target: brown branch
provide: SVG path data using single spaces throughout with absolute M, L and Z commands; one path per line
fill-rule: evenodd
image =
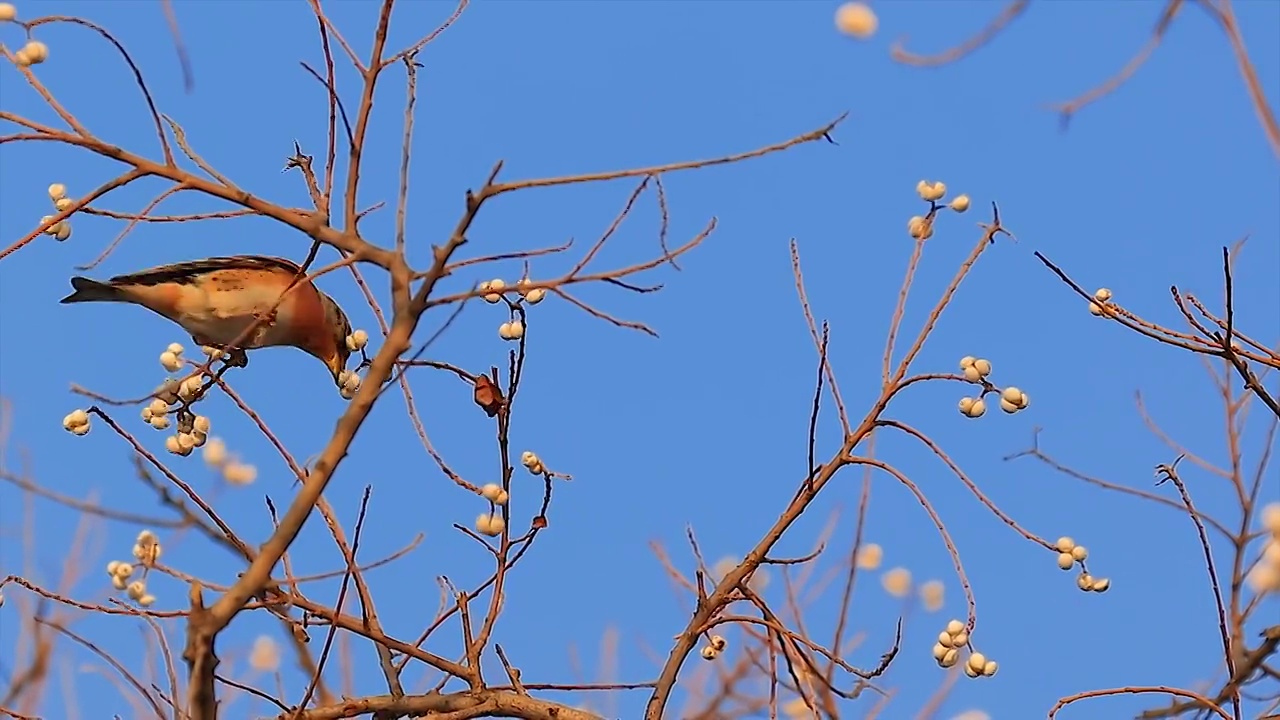
M 898 62 L 919 67 L 934 67 L 949 64 L 960 60 L 989 43 L 1004 29 L 1025 11 L 1029 4 L 1029 0 L 1012 0 L 1002 11 L 981 30 L 960 44 L 943 52 L 932 55 L 919 55 L 906 51 L 903 46 L 907 37 L 901 38 L 894 43 L 891 49 L 891 58 Z

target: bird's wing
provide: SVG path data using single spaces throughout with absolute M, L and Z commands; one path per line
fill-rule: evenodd
M 183 284 L 198 276 L 219 270 L 266 270 L 296 275 L 302 270 L 298 265 L 284 258 L 253 255 L 240 255 L 238 256 L 216 257 L 159 266 L 129 274 L 112 277 L 108 282 L 112 285 L 141 285 L 145 286 L 172 283 Z

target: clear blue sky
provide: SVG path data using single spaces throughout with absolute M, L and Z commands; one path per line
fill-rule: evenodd
M 900 440 L 881 443 L 886 457 L 912 476 L 938 507 L 959 545 L 979 599 L 978 646 L 1003 666 L 995 679 L 960 682 L 939 717 L 981 707 L 1000 720 L 1041 717 L 1061 694 L 1126 683 L 1192 686 L 1216 671 L 1218 630 L 1193 528 L 1185 516 L 1073 483 L 1032 462 L 1002 463 L 1042 425 L 1045 447 L 1062 461 L 1115 482 L 1149 488 L 1152 466 L 1174 455 L 1146 431 L 1132 401 L 1137 390 L 1167 431 L 1210 459 L 1224 459 L 1222 418 L 1199 361 L 1098 320 L 1030 255 L 1043 250 L 1089 288 L 1109 286 L 1120 303 L 1157 321 L 1180 324 L 1167 292 L 1172 283 L 1218 302 L 1220 246 L 1252 237 L 1236 276 L 1239 323 L 1267 342 L 1277 340 L 1280 176 L 1222 34 L 1202 11 L 1187 7 L 1154 57 L 1123 90 L 1084 111 L 1064 134 L 1047 104 L 1072 98 L 1117 71 L 1149 37 L 1160 3 L 1037 3 L 995 44 L 942 70 L 900 67 L 887 54 L 895 36 L 928 53 L 965 38 L 1001 7 L 996 2 L 879 2 L 880 34 L 861 43 L 835 33 L 832 2 L 480 2 L 424 53 L 408 224 L 411 255 L 420 263 L 455 223 L 464 194 L 501 158 L 508 179 L 604 170 L 737 152 L 785 139 L 851 112 L 835 139 L 749 163 L 668 177 L 673 239 L 687 238 L 716 215 L 718 232 L 676 271 L 653 272 L 665 291 L 641 299 L 601 286 L 581 294 L 602 307 L 656 327 L 661 340 L 610 327 L 553 298 L 533 309 L 528 375 L 512 438 L 576 480 L 557 487 L 548 529 L 514 575 L 497 637 L 529 682 L 598 680 L 600 639 L 609 627 L 621 633 L 616 679 L 648 681 L 689 615 L 647 546 L 657 540 L 687 569 L 686 525 L 693 524 L 709 559 L 746 552 L 785 505 L 801 476 L 815 357 L 793 288 L 786 243 L 798 238 L 814 312 L 832 323 L 832 360 L 856 415 L 876 393 L 882 340 L 910 248 L 905 220 L 922 209 L 913 186 L 926 176 L 974 197 L 975 210 L 940 223 L 909 306 L 911 332 L 972 244 L 992 199 L 1019 240 L 988 252 L 919 359 L 919 370 L 952 371 L 963 354 L 990 358 L 997 383 L 1019 385 L 1035 398 L 1028 412 L 969 421 L 956 413 L 957 386 L 927 387 L 906 395 L 891 413 L 931 433 L 1002 507 L 1041 536 L 1071 535 L 1090 547 L 1095 573 L 1113 578 L 1111 593 L 1085 596 L 1044 550 L 1028 544 L 990 515 L 927 453 Z M 14 412 L 6 463 L 55 490 L 149 513 L 156 504 L 133 476 L 127 446 L 100 423 L 83 439 L 62 431 L 59 419 L 85 401 L 67 390 L 73 382 L 116 396 L 139 396 L 164 377 L 155 356 L 182 333 L 138 308 L 58 305 L 74 267 L 91 261 L 121 229 L 117 221 L 78 217 L 68 243 L 42 238 L 0 264 L 0 390 Z M 295 139 L 319 158 L 324 149 L 324 93 L 297 63 L 320 61 L 315 23 L 304 2 L 176 2 L 197 83 L 186 95 L 158 2 L 27 2 L 21 15 L 82 14 L 113 29 L 139 62 L 159 103 L 210 163 L 251 191 L 286 204 L 307 203 L 300 178 L 280 171 Z M 328 493 L 350 532 L 363 485 L 375 486 L 361 557 L 378 558 L 425 532 L 426 543 L 394 567 L 369 573 L 387 631 L 411 638 L 436 611 L 439 574 L 467 587 L 488 573 L 486 555 L 449 525 L 471 523 L 483 504 L 449 483 L 420 448 L 395 392 L 381 400 Z M 938 615 L 911 615 L 903 651 L 884 683 L 901 693 L 884 717 L 910 718 L 943 677 L 928 656 L 934 634 L 965 605 L 938 536 L 907 491 L 877 478 L 866 539 L 884 545 L 887 564 L 947 581 L 948 606 Z M 87 126 L 111 142 L 158 157 L 154 134 L 126 67 L 88 30 L 41 27 L 52 57 L 37 73 Z M 486 206 L 466 250 L 478 255 L 596 238 L 633 187 L 613 184 L 515 193 Z M 260 351 L 233 382 L 301 459 L 320 451 L 344 405 L 318 364 L 293 350 Z M 93 275 L 224 253 L 306 255 L 306 240 L 265 220 L 140 227 Z M 221 488 L 199 458 L 166 458 L 254 543 L 270 531 L 263 494 L 284 507 L 293 493 L 289 470 L 227 401 L 215 398 L 208 409 L 218 435 L 262 470 L 251 488 Z M 118 170 L 112 163 L 49 144 L 6 145 L 0 153 L 0 242 L 8 245 L 49 212 L 46 185 L 63 181 L 77 196 Z M 412 377 L 431 437 L 458 471 L 477 483 L 495 480 L 494 434 L 455 378 L 421 372 Z M 86 566 L 76 597 L 102 600 L 110 588 L 100 565 L 127 555 L 138 526 L 109 522 L 81 557 L 67 557 L 75 514 L 38 502 L 33 580 L 52 584 L 72 559 Z M 404 89 L 391 71 L 379 89 L 361 202 L 394 201 Z M 506 363 L 497 307 L 469 307 L 432 354 L 475 370 Z M 1236 5 L 1249 47 L 1273 106 L 1280 97 L 1280 4 L 1247 0 Z M 860 583 L 853 619 L 869 638 L 848 660 L 873 666 L 901 608 L 870 576 Z M 849 472 L 780 546 L 782 553 L 806 553 L 831 510 L 855 508 L 859 476 Z M 630 263 L 655 252 L 657 209 L 650 197 L 599 262 Z M 0 486 L 0 573 L 23 572 L 21 495 Z M 167 545 L 165 561 L 227 582 L 235 573 L 225 554 L 191 537 Z M 262 612 L 241 615 L 219 643 L 229 673 L 241 677 L 253 637 L 280 629 Z M 99 674 L 75 673 L 80 717 L 130 716 L 130 707 Z M 449 14 L 452 4 L 406 1 L 395 12 L 390 47 L 406 45 Z M 321 523 L 313 520 L 294 549 L 299 573 L 337 569 L 339 557 Z M 86 617 L 76 631 L 126 656 L 137 647 L 140 622 Z M 0 68 L 0 107 L 51 123 L 56 119 L 11 67 Z M 363 56 L 368 54 L 375 4 L 331 1 L 329 13 Z M 323 282 L 361 328 L 377 327 L 347 274 Z M 1189 469 L 1185 476 L 1201 508 L 1232 511 L 1222 481 Z M 1076 709 L 1070 717 L 1126 718 L 1160 700 L 1119 698 Z M 10 673 L 19 620 L 14 588 L 0 618 L 0 670 Z M 114 194 L 103 207 L 135 211 L 164 186 L 150 181 Z M 161 610 L 184 607 L 185 588 L 165 577 L 152 583 Z M 638 717 L 646 691 L 593 704 L 620 717 Z M 364 221 L 365 236 L 387 245 L 395 216 L 385 209 Z M 117 416 L 158 453 L 164 440 L 126 408 Z M 539 488 L 521 473 L 514 493 L 517 513 L 528 512 Z M 372 662 L 356 669 L 359 692 L 386 691 Z M 457 285 L 520 272 L 512 265 L 456 277 Z M 179 213 L 221 208 L 190 196 L 164 206 Z M 830 628 L 834 602 L 813 606 L 812 627 Z M 563 273 L 568 258 L 534 261 L 534 274 Z M 834 414 L 825 418 L 823 457 L 837 441 Z M 332 603 L 337 584 L 312 586 L 312 598 Z M 90 658 L 63 643 L 72 671 Z M 61 718 L 65 708 L 51 691 L 44 713 Z M 302 683 L 290 669 L 287 694 L 296 702 Z M 23 41 L 12 25 L 0 37 L 11 49 Z M 346 72 L 342 92 L 354 108 L 353 74 Z M 457 634 L 442 633 L 437 649 L 451 653 Z M 843 552 L 853 531 L 843 524 L 834 551 Z M 1256 431 L 1246 449 L 1251 460 L 1262 447 Z M 239 700 L 235 712 L 269 712 Z

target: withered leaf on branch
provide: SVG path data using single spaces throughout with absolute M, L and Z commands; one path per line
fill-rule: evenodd
M 503 403 L 503 397 L 500 389 L 485 374 L 477 375 L 474 385 L 474 402 L 483 409 L 488 417 L 494 417 Z

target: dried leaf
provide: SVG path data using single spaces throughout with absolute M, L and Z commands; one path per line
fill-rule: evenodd
M 474 402 L 483 409 L 488 417 L 494 417 L 502 405 L 503 399 L 500 389 L 484 374 L 477 376 L 474 385 Z

